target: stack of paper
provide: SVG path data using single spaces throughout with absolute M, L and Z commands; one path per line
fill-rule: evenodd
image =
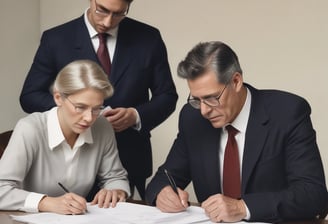
M 173 224 L 212 223 L 206 215 L 201 207 L 191 206 L 184 212 L 174 213 L 164 213 L 155 207 L 125 202 L 119 202 L 115 208 L 100 208 L 96 205 L 92 206 L 89 204 L 87 213 L 83 215 L 63 215 L 52 213 L 39 213 L 20 216 L 10 216 L 14 219 L 18 221 L 34 224 L 100 224 L 141 224 Z

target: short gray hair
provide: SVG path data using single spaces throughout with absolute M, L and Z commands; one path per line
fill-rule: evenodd
M 179 77 L 192 80 L 195 79 L 203 74 L 208 71 L 214 71 L 217 75 L 218 82 L 225 84 L 229 83 L 233 75 L 237 72 L 242 74 L 242 70 L 240 66 L 238 58 L 236 54 L 229 46 L 222 42 L 218 41 L 213 41 L 211 42 L 206 42 L 197 44 L 187 55 L 185 59 L 179 63 L 177 71 Z

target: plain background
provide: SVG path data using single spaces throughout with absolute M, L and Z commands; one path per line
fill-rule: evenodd
M 312 119 L 314 127 L 317 132 L 317 139 L 324 165 L 327 179 L 328 175 L 328 138 L 325 128 L 328 124 L 328 120 L 326 115 L 328 107 L 327 71 L 328 59 L 327 55 L 328 45 L 328 1 L 324 0 L 250 0 L 246 1 L 236 0 L 134 0 L 130 9 L 129 16 L 159 28 L 167 47 L 170 65 L 179 96 L 177 108 L 172 116 L 152 132 L 154 171 L 163 163 L 166 156 L 177 133 L 178 114 L 182 106 L 186 101 L 189 91 L 185 80 L 178 78 L 176 74 L 177 65 L 191 48 L 199 42 L 218 40 L 222 41 L 231 46 L 238 55 L 244 72 L 244 80 L 258 88 L 282 89 L 305 97 L 312 106 Z M 89 5 L 89 0 L 30 0 L 26 1 L 16 0 L 0 0 L 0 26 L 2 31 L 0 37 L 0 101 L 1 105 L 0 132 L 14 128 L 18 119 L 26 115 L 22 110 L 19 103 L 19 96 L 24 79 L 29 69 L 38 46 L 41 34 L 44 30 L 80 16 Z M 188 187 L 192 200 L 195 200 L 192 187 Z

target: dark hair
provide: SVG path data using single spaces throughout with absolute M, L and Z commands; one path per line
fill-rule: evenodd
M 187 55 L 185 59 L 179 63 L 177 71 L 179 77 L 187 79 L 194 79 L 200 76 L 206 72 L 210 70 L 214 71 L 217 75 L 218 80 L 220 83 L 227 84 L 231 79 L 233 75 L 237 72 L 242 74 L 242 70 L 239 63 L 238 58 L 236 54 L 229 46 L 222 42 L 216 41 L 206 42 L 197 44 Z

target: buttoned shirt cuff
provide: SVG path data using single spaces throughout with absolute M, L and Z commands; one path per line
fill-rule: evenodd
M 26 212 L 39 212 L 38 207 L 40 200 L 46 195 L 42 194 L 31 192 L 27 197 L 25 200 L 24 207 L 22 210 Z
M 141 123 L 140 117 L 138 112 L 135 108 L 131 108 L 135 110 L 137 117 L 135 125 L 131 127 L 138 131 L 140 131 L 142 126 Z
M 244 220 L 248 221 L 251 217 L 250 211 L 249 210 L 245 202 L 246 214 L 246 218 L 245 216 Z

